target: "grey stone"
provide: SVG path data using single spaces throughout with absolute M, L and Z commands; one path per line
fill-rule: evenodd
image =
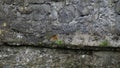
M 31 44 L 38 45 L 38 43 L 52 43 L 54 42 L 50 40 L 53 36 L 57 36 L 56 40 L 53 41 L 61 40 L 65 44 L 79 45 L 77 44 L 85 45 L 94 46 L 99 46 L 102 40 L 108 40 L 110 44 L 110 46 L 120 46 L 120 43 L 118 43 L 120 40 L 113 40 L 112 37 L 117 36 L 119 36 L 119 8 L 119 1 L 115 0 L 116 1 L 112 0 L 107 1 L 105 0 L 95 0 L 97 1 L 91 0 L 61 0 L 59 1 L 47 0 L 5 0 L 0 0 L 0 42 L 1 44 L 5 42 L 11 44 L 17 45 L 26 44 Z M 97 37 L 102 37 L 97 40 L 91 40 L 91 38 Z M 80 39 L 82 38 L 82 43 Z M 67 40 L 70 39 L 70 41 Z M 77 42 L 74 41 L 77 40 Z M 78 36 L 78 40 L 77 38 Z
M 30 47 L 16 47 L 4 46 L 0 46 L 0 67 L 3 68 L 32 68 L 30 67 L 35 68 L 44 68 L 51 67 L 49 68 L 54 67 L 52 68 L 56 67 L 69 68 L 67 67 L 72 68 L 80 67 L 83 68 L 83 67 L 87 68 L 91 67 L 92 68 L 96 67 L 99 68 L 99 67 L 106 68 L 118 68 L 120 67 L 119 62 L 120 64 L 120 53 L 118 52 L 95 52 L 85 51 L 75 50 L 53 49 L 46 48 Z
M 118 47 L 120 47 L 120 9 L 120 1 L 118 0 L 0 0 L 0 68 L 79 68 L 120 68 L 120 53 L 118 52 L 111 52 L 115 49 L 111 49 L 110 51 L 101 51 L 97 52 L 93 51 L 82 51 L 78 49 L 87 46 L 97 46 L 99 47 L 101 43 L 104 46 L 112 47 L 116 47 L 119 51 Z M 109 50 L 109 47 L 108 49 L 105 50 Z M 110 45 L 105 45 L 108 44 Z
M 115 26 L 114 34 L 117 34 L 119 37 L 120 33 L 120 25 L 119 27 L 120 19 L 120 15 L 116 15 L 116 18 L 117 22 Z
M 52 0 L 24 0 L 29 3 L 35 4 L 39 3 L 37 4 L 41 3 L 40 4 L 47 2 L 50 2 Z
M 72 6 L 67 6 L 65 7 L 58 12 L 59 16 L 59 21 L 62 23 L 67 23 L 71 22 L 74 18 L 75 17 L 74 10 L 75 8 Z
M 119 8 L 120 4 L 120 0 L 119 3 L 118 1 L 115 7 L 115 10 L 117 14 L 120 14 L 120 6 Z

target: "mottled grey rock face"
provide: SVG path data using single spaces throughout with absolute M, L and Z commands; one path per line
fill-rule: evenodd
M 77 50 L 71 50 L 51 49 L 43 48 L 27 47 L 12 47 L 4 46 L 0 46 L 0 68 L 79 68 L 77 67 L 82 68 L 120 68 L 120 53 L 118 52 L 92 52 L 94 53 L 90 52 Z
M 120 1 L 118 1 L 115 8 L 116 13 L 120 15 L 120 10 L 119 5 L 120 7 Z
M 80 45 L 98 46 L 105 40 L 107 40 L 110 45 L 113 46 L 120 46 L 119 39 L 120 31 L 119 20 L 120 16 L 119 3 L 120 5 L 119 0 L 59 0 L 61 1 L 55 0 L 0 0 L 0 37 L 1 43 L 5 43 L 13 45 L 19 45 L 24 44 L 37 45 L 40 43 L 52 43 L 57 41 L 57 43 L 61 42 L 67 44 L 73 44 L 77 45 L 82 44 Z M 56 38 L 54 37 L 55 35 L 56 37 Z
M 120 45 L 120 0 L 0 0 L 0 68 L 79 68 L 120 68 L 120 64 L 119 66 L 120 60 L 120 53 L 114 52 L 106 52 L 80 51 L 79 49 L 84 46 L 112 46 L 119 47 Z M 35 47 L 27 47 L 31 45 L 32 46 L 38 46 L 39 48 Z M 21 47 L 17 47 L 17 45 L 21 45 Z M 48 47 L 46 48 L 41 48 L 42 47 Z M 5 46 L 5 45 L 9 45 L 10 46 Z M 55 48 L 59 48 L 60 49 L 55 49 Z

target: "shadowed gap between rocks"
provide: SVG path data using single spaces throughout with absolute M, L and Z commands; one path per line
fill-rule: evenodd
M 5 43 L 4 43 L 0 46 L 2 46 L 5 45 L 3 46 L 15 47 L 15 48 L 20 47 L 27 47 L 40 48 L 46 48 L 53 49 L 66 50 L 77 51 L 81 50 L 79 51 L 88 51 L 86 52 L 91 51 L 89 52 L 96 51 L 105 51 L 116 52 L 120 52 L 120 47 L 115 47 L 103 46 L 105 47 L 99 46 L 81 46 L 81 47 L 76 45 L 66 44 L 61 45 L 53 44 L 47 44 L 43 43 L 45 44 L 35 45 L 28 45 L 24 44 L 20 45 L 12 45 Z

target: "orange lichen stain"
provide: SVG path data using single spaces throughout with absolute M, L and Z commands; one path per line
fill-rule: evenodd
M 58 35 L 53 35 L 50 39 L 51 41 L 55 41 L 58 40 Z

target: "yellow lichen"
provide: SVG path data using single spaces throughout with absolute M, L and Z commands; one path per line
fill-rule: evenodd
M 20 10 L 23 11 L 24 9 L 24 7 L 20 7 Z
M 6 22 L 4 22 L 3 25 L 5 28 L 7 26 Z

